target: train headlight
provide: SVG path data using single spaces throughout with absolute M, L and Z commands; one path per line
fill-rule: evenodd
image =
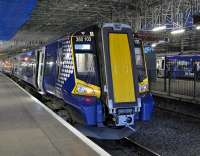
M 77 89 L 78 93 L 83 94 L 87 93 L 88 92 L 88 88 L 84 87 L 85 86 L 78 85 Z
M 79 85 L 77 87 L 77 92 L 80 94 L 85 94 L 92 93 L 92 89 L 89 88 L 85 86 Z
M 98 97 L 99 99 L 101 92 L 100 87 L 90 84 L 86 83 L 83 81 L 76 79 L 76 83 L 74 89 L 72 90 L 72 94 L 80 95 L 85 96 L 91 96 Z
M 90 96 L 95 96 L 99 97 L 99 93 L 100 95 L 99 91 L 94 89 L 87 86 L 86 86 L 79 84 L 77 86 L 77 94 L 81 95 Z

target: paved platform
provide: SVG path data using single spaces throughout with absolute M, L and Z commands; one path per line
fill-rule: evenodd
M 90 140 L 84 136 L 78 131 L 59 117 L 49 109 L 21 88 L 15 83 L 7 77 L 1 74 L 0 75 L 0 155 L 5 156 L 65 156 L 81 156 L 110 155 Z

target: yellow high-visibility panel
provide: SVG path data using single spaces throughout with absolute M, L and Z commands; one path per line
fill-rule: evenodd
M 109 38 L 110 57 L 112 74 L 113 85 L 114 99 L 115 103 L 131 102 L 135 102 L 136 101 L 134 85 L 132 68 L 131 55 L 129 46 L 128 35 L 126 34 L 109 33 Z

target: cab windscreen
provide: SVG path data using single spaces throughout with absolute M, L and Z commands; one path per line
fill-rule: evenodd
M 75 36 L 74 39 L 74 49 L 75 57 L 76 75 L 77 79 L 79 79 L 85 82 L 90 84 L 97 85 L 99 84 L 99 80 L 97 64 L 97 57 L 95 49 L 95 44 L 94 37 L 90 36 Z M 85 39 L 86 38 L 88 39 Z

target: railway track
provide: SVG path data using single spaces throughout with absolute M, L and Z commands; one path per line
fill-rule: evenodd
M 145 146 L 138 143 L 137 142 L 130 139 L 126 137 L 126 138 L 123 139 L 123 140 L 128 142 L 134 146 L 138 151 L 139 156 L 140 155 L 149 156 L 160 156 L 160 154 L 159 154 Z
M 164 111 L 169 113 L 173 113 L 177 115 L 181 115 L 182 116 L 191 118 L 200 120 L 200 116 L 198 116 L 188 113 L 183 112 L 170 109 L 157 106 L 155 108 L 158 110 Z
M 101 147 L 113 156 L 147 156 L 160 156 L 160 154 L 159 154 L 145 146 L 140 144 L 133 140 L 128 138 L 124 138 L 120 140 L 100 140 L 91 138 L 91 140 L 92 140 Z

